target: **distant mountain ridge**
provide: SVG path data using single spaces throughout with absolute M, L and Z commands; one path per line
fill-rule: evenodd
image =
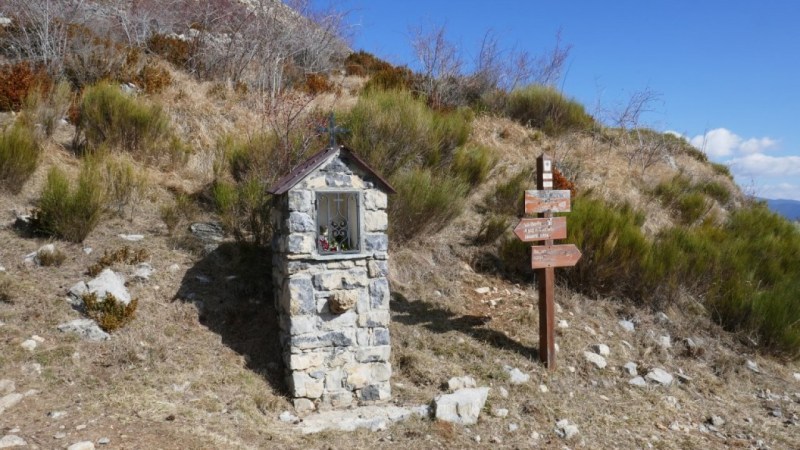
M 770 209 L 777 213 L 782 215 L 790 220 L 800 220 L 800 201 L 784 199 L 764 199 L 767 203 Z

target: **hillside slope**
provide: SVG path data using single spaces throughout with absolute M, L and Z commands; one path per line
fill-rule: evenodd
M 276 321 L 268 284 L 271 261 L 262 249 L 239 245 L 228 235 L 214 248 L 185 230 L 187 221 L 173 237 L 161 219 L 161 208 L 183 192 L 199 199 L 192 223 L 218 220 L 211 208 L 203 209 L 204 193 L 213 178 L 216 140 L 225 133 L 253 134 L 266 126 L 257 101 L 211 83 L 202 83 L 173 70 L 173 82 L 164 92 L 147 97 L 165 108 L 177 130 L 194 150 L 185 167 L 170 170 L 136 165 L 149 179 L 147 193 L 121 216 L 108 213 L 82 244 L 31 237 L 14 226 L 15 218 L 34 206 L 51 166 L 76 175 L 81 161 L 68 149 L 75 128 L 63 122 L 46 143 L 41 165 L 18 194 L 1 193 L 0 262 L 12 296 L 0 302 L 0 379 L 11 380 L 0 392 L 10 403 L 0 414 L 0 436 L 18 435 L 32 448 L 62 447 L 75 442 L 109 440 L 108 448 L 296 448 L 443 447 L 562 448 L 800 448 L 800 366 L 763 356 L 714 324 L 700 302 L 688 297 L 658 312 L 616 299 L 587 297 L 558 286 L 558 369 L 547 372 L 536 358 L 538 334 L 537 293 L 530 279 L 508 279 L 498 269 L 488 246 L 475 244 L 487 212 L 484 203 L 497 186 L 521 170 L 529 170 L 539 153 L 547 151 L 582 189 L 609 200 L 630 203 L 646 212 L 644 228 L 650 236 L 676 222 L 674 214 L 645 193 L 679 173 L 695 180 L 717 179 L 736 193 L 730 204 L 712 204 L 718 221 L 742 198 L 728 178 L 686 153 L 656 164 L 643 173 L 627 163 L 625 147 L 580 134 L 551 138 L 505 118 L 477 116 L 470 139 L 493 148 L 499 159 L 486 181 L 469 194 L 464 212 L 436 233 L 391 246 L 393 402 L 402 406 L 430 403 L 452 376 L 470 375 L 493 390 L 477 425 L 461 427 L 425 419 L 413 419 L 379 431 L 334 432 L 305 436 L 278 416 L 292 407 L 285 396 Z M 117 261 L 111 267 L 124 275 L 139 306 L 134 320 L 103 342 L 90 342 L 59 331 L 57 325 L 83 316 L 65 300 L 68 291 L 103 255 L 125 247 L 144 251 L 154 272 L 148 279 L 135 279 L 136 265 Z M 348 93 L 364 83 L 362 79 L 340 79 L 343 90 L 314 100 L 325 108 L 348 109 L 356 100 Z M 25 256 L 51 241 L 66 256 L 60 266 L 41 266 L 25 261 Z M 644 388 L 629 383 L 636 375 L 645 376 L 658 367 L 675 377 L 669 387 L 650 382 Z M 607 366 L 599 370 L 584 357 L 597 344 L 608 345 Z M 567 441 L 555 434 L 555 423 L 564 418 L 577 426 L 580 434 Z M 505 366 L 517 368 L 531 377 L 527 382 L 513 385 Z M 619 320 L 632 321 L 634 330 L 624 329 Z M 637 365 L 630 374 L 622 367 L 631 361 Z M 21 344 L 31 340 L 38 343 L 30 351 Z M 127 241 L 126 235 L 143 235 L 139 241 Z M 15 119 L 5 113 L 4 124 Z

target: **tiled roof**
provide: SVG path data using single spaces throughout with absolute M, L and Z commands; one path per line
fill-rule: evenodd
M 281 195 L 285 193 L 309 174 L 321 166 L 331 156 L 338 151 L 374 178 L 377 185 L 387 193 L 394 194 L 395 190 L 387 181 L 351 150 L 343 146 L 337 147 L 328 147 L 315 154 L 297 166 L 268 189 L 267 192 L 274 195 Z

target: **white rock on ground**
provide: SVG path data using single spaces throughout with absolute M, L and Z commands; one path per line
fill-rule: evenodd
M 719 428 L 723 426 L 726 422 L 725 421 L 722 417 L 715 415 L 713 415 L 709 418 L 708 423 L 717 428 Z
M 637 376 L 629 380 L 629 384 L 639 387 L 645 387 L 647 386 L 647 382 L 644 378 L 640 376 Z
M 668 316 L 663 312 L 657 312 L 655 315 L 655 319 L 656 323 L 662 324 L 666 324 L 670 322 L 670 320 Z
M 106 445 L 110 443 L 110 438 L 106 437 L 102 437 L 96 442 L 101 445 Z
M 82 281 L 75 284 L 68 292 L 71 304 L 81 304 L 83 294 L 87 293 L 95 293 L 98 299 L 103 299 L 108 292 L 125 305 L 129 304 L 131 299 L 130 294 L 125 286 L 125 280 L 123 276 L 106 267 L 98 276 L 87 283 Z
M 559 329 L 560 328 L 564 329 L 569 328 L 569 326 L 568 321 L 561 319 L 563 320 L 559 320 L 557 325 Z
M 503 418 L 507 416 L 509 412 L 509 410 L 505 408 L 493 408 L 492 411 L 492 415 L 499 418 Z
M 21 347 L 30 352 L 33 352 L 37 346 L 38 345 L 36 341 L 31 339 L 30 339 L 23 341 L 20 345 Z
M 673 376 L 664 370 L 659 368 L 654 368 L 646 375 L 646 379 L 665 386 L 669 386 L 673 380 Z
M 118 234 L 118 237 L 124 240 L 128 241 L 135 242 L 143 240 L 145 236 L 140 234 Z
M 620 320 L 619 323 L 620 327 L 624 329 L 626 331 L 631 332 L 635 331 L 635 325 L 632 321 L 626 320 Z
M 488 287 L 478 287 L 480 288 L 475 288 L 474 291 L 478 294 L 484 295 L 489 293 L 492 290 Z
M 89 441 L 82 441 L 75 443 L 67 447 L 67 450 L 94 450 L 95 448 L 93 442 Z
M 91 341 L 102 341 L 110 339 L 110 335 L 104 331 L 91 319 L 76 319 L 69 322 L 59 324 L 57 327 L 59 331 L 67 333 L 73 333 L 77 334 L 82 338 Z
M 434 401 L 436 419 L 448 422 L 464 425 L 471 425 L 476 423 L 486 401 L 490 388 L 486 387 L 479 388 L 470 388 L 462 389 L 451 394 L 439 395 Z
M 602 356 L 594 352 L 584 351 L 584 356 L 586 360 L 597 368 L 601 369 L 605 368 L 607 364 L 606 359 Z
M 754 372 L 759 373 L 760 371 L 758 364 L 754 361 L 750 360 L 746 360 L 746 368 Z
M 448 389 L 452 392 L 465 388 L 475 388 L 477 385 L 476 381 L 473 377 L 469 376 L 464 376 L 462 377 L 452 377 L 448 382 Z
M 623 365 L 623 369 L 627 374 L 632 376 L 636 376 L 638 372 L 638 367 L 636 363 L 632 362 L 629 362 Z
M 1 380 L 0 381 L 0 395 L 4 395 L 10 393 L 14 391 L 16 387 L 14 381 L 9 379 L 3 379 Z
M 289 411 L 285 411 L 280 414 L 279 419 L 284 422 L 288 422 L 293 423 L 299 421 L 299 418 L 290 412 Z
M 19 393 L 10 393 L 1 398 L 0 399 L 0 414 L 2 414 L 5 410 L 14 406 L 21 401 L 24 397 L 24 395 Z
M 800 381 L 800 372 L 795 372 L 793 375 L 793 376 L 795 380 L 796 381 Z
M 530 375 L 526 374 L 517 368 L 512 367 L 507 365 L 502 368 L 509 374 L 509 379 L 510 383 L 515 384 L 521 384 L 526 383 L 530 380 Z
M 403 421 L 413 416 L 429 417 L 430 411 L 427 405 L 409 408 L 390 405 L 391 406 L 368 406 L 347 410 L 335 410 L 311 414 L 305 417 L 296 425 L 304 435 L 328 430 L 351 431 L 360 428 L 365 428 L 375 431 L 385 430 L 391 423 Z
M 555 433 L 560 437 L 566 439 L 570 439 L 578 435 L 579 433 L 578 427 L 576 425 L 572 424 L 566 419 L 562 419 L 556 423 L 555 429 Z
M 507 389 L 503 387 L 499 387 L 498 390 L 502 398 L 507 398 L 509 397 L 509 393 Z
M 139 280 L 143 281 L 147 281 L 150 277 L 155 271 L 152 266 L 148 263 L 139 263 L 136 267 L 133 277 Z
M 23 439 L 16 435 L 7 435 L 0 438 L 0 449 L 5 448 L 9 448 L 27 446 L 27 442 Z
M 609 356 L 610 354 L 610 348 L 605 344 L 593 344 L 591 347 L 592 351 L 602 356 Z
M 657 344 L 663 349 L 667 349 L 671 348 L 671 337 L 668 335 L 662 335 L 664 336 L 659 336 L 657 340 Z

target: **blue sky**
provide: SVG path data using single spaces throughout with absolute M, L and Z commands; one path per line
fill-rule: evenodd
M 654 111 L 643 118 L 646 125 L 659 130 L 678 132 L 705 151 L 712 160 L 728 164 L 745 192 L 769 198 L 800 199 L 800 31 L 800 1 L 627 1 L 437 0 L 419 1 L 345 0 L 337 1 L 313 0 L 315 6 L 331 5 L 348 13 L 353 48 L 366 50 L 395 63 L 415 65 L 410 43 L 411 29 L 445 25 L 450 40 L 460 47 L 467 61 L 475 55 L 485 32 L 491 29 L 503 47 L 524 50 L 536 56 L 551 48 L 560 29 L 563 42 L 573 45 L 562 86 L 564 92 L 582 102 L 592 112 L 598 104 L 608 109 L 625 102 L 633 92 L 648 89 L 661 94 Z

